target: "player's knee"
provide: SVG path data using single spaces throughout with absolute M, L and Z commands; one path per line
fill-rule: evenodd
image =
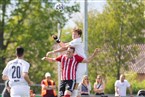
M 70 90 L 66 90 L 64 94 L 65 95 L 71 95 L 72 93 L 72 91 Z

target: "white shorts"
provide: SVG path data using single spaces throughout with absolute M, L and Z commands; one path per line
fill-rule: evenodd
M 14 85 L 16 86 L 12 86 L 10 90 L 10 93 L 11 97 L 30 97 L 30 87 L 27 85 Z
M 80 83 L 82 81 L 83 75 L 87 74 L 87 64 L 85 63 L 79 63 L 77 68 L 76 75 L 76 83 Z

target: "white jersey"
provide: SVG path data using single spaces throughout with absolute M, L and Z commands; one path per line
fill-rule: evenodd
M 126 80 L 123 81 L 125 82 L 121 82 L 120 80 L 117 80 L 115 83 L 115 87 L 117 87 L 118 91 L 120 96 L 126 96 L 126 91 L 129 86 L 130 88 L 130 85 L 128 81 Z M 117 94 L 114 95 L 117 96 Z
M 9 80 L 9 84 L 11 88 L 11 86 L 20 85 L 28 85 L 28 84 L 22 75 L 23 72 L 28 72 L 30 65 L 29 63 L 22 59 L 19 59 L 17 58 L 13 60 L 8 62 L 7 66 L 5 68 L 2 73 L 3 75 L 7 75 Z
M 75 47 L 75 53 L 84 58 L 86 58 L 86 54 L 85 56 L 83 45 L 82 40 L 81 38 L 78 38 L 74 39 L 70 42 L 69 43 L 70 46 Z
M 82 39 L 81 38 L 78 38 L 74 39 L 70 42 L 69 43 L 70 46 L 75 47 L 75 54 L 77 54 L 85 59 L 86 57 L 85 52 L 84 54 L 84 50 L 83 46 L 84 48 L 82 41 Z M 82 76 L 86 74 L 87 70 L 87 64 L 85 63 L 79 63 L 77 68 L 76 77 L 76 82 L 79 83 L 81 82 L 82 78 Z

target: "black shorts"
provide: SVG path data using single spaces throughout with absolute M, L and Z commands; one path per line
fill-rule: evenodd
M 74 80 L 61 80 L 60 86 L 59 93 L 60 96 L 64 96 L 65 89 L 66 90 L 70 90 L 68 91 L 72 92 L 75 86 L 76 81 Z
M 83 95 L 90 95 L 88 94 L 80 94 Z
M 104 95 L 104 93 L 96 93 L 96 95 Z

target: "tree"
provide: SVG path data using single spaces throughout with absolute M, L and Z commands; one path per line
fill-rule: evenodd
M 15 1 L 11 0 L 1 0 L 0 3 L 3 9 L 1 9 L 2 13 L 1 15 L 2 19 L 0 19 L 1 26 L 0 31 L 0 60 L 0 68 L 3 68 L 5 67 L 4 63 L 11 59 L 15 58 L 15 48 L 20 45 L 24 47 L 26 52 L 25 57 L 27 61 L 31 63 L 30 73 L 31 77 L 31 79 L 35 81 L 36 83 L 40 83 L 40 82 L 44 76 L 45 72 L 50 71 L 54 78 L 57 78 L 57 73 L 56 69 L 57 67 L 56 65 L 48 64 L 48 62 L 41 61 L 41 58 L 45 55 L 47 51 L 53 49 L 53 47 L 54 43 L 52 37 L 51 39 L 51 35 L 57 33 L 57 25 L 58 21 L 61 25 L 61 27 L 63 27 L 68 19 L 69 19 L 71 14 L 74 12 L 79 11 L 79 5 L 74 3 L 74 5 L 70 6 L 66 6 L 64 10 L 61 12 L 58 11 L 53 8 L 55 3 L 51 2 L 48 2 L 48 0 L 39 0 L 35 1 L 31 0 L 28 0 L 28 2 L 23 2 L 26 0 L 19 0 Z M 2 69 L 0 71 L 1 73 Z
M 118 80 L 120 72 L 121 73 L 128 69 L 129 63 L 134 57 L 137 53 L 136 51 L 137 51 L 136 47 L 133 47 L 133 44 L 139 43 L 144 43 L 144 33 L 142 33 L 143 28 L 144 30 L 145 21 L 143 16 L 144 12 L 144 6 L 142 1 L 135 1 L 137 0 L 128 1 L 122 0 L 117 2 L 114 0 L 108 0 L 107 3 L 108 3 L 102 13 L 97 13 L 93 12 L 93 11 L 89 13 L 89 20 L 88 39 L 89 37 L 88 46 L 92 49 L 88 49 L 90 53 L 95 47 L 99 47 L 102 49 L 102 53 L 98 54 L 98 59 L 92 63 L 94 67 L 94 63 L 96 66 L 93 72 L 92 67 L 90 67 L 91 71 L 90 73 L 94 73 L 94 72 L 98 73 L 102 73 L 106 76 L 110 75 L 115 76 L 116 76 Z M 132 46 L 132 49 L 129 48 Z M 92 65 L 88 65 L 91 66 L 93 66 Z

